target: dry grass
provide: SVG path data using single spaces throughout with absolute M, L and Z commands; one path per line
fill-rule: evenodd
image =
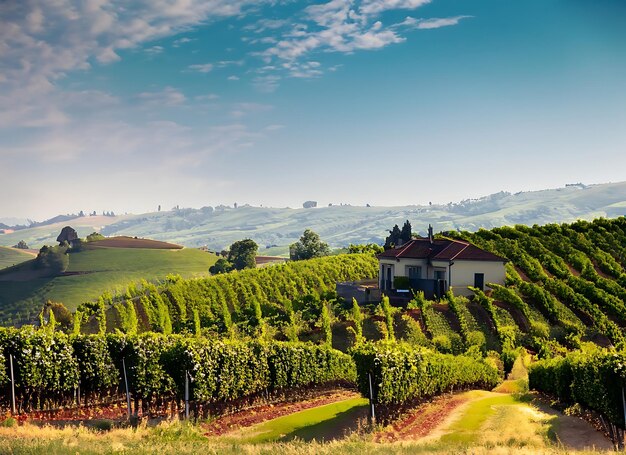
M 538 411 L 514 409 L 518 406 L 501 407 L 486 424 L 480 441 L 468 446 L 435 442 L 427 444 L 408 441 L 386 444 L 372 443 L 370 435 L 351 435 L 342 440 L 325 443 L 295 441 L 283 443 L 244 444 L 217 438 L 205 438 L 200 427 L 178 422 L 163 423 L 156 427 L 147 427 L 116 429 L 104 432 L 82 427 L 57 428 L 48 426 L 41 427 L 26 423 L 22 426 L 10 428 L 0 428 L 0 454 L 99 454 L 119 453 L 126 454 L 199 454 L 207 455 L 216 454 L 279 455 L 310 454 L 402 454 L 429 453 L 445 455 L 450 454 L 541 454 L 594 453 L 601 452 L 574 452 L 561 449 L 552 444 L 546 434 L 545 427 L 546 415 Z

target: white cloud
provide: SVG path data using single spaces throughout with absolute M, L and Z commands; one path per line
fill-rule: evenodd
M 257 70 L 262 75 L 254 80 L 255 85 L 265 91 L 275 90 L 281 77 L 280 73 L 286 71 L 288 77 L 309 78 L 321 76 L 324 71 L 320 66 L 310 66 L 311 55 L 323 52 L 333 52 L 349 54 L 361 50 L 374 50 L 404 42 L 403 32 L 413 28 L 420 29 L 432 29 L 456 24 L 466 16 L 430 19 L 414 19 L 409 17 L 403 22 L 387 24 L 382 23 L 383 12 L 395 10 L 413 10 L 430 3 L 433 0 L 329 0 L 322 3 L 307 6 L 300 16 L 301 20 L 285 30 L 285 24 L 276 24 L 276 30 L 282 29 L 279 35 L 250 40 L 251 44 L 268 43 L 269 47 L 253 54 L 263 59 L 266 68 L 270 67 L 279 68 L 273 71 Z M 253 31 L 270 29 L 259 23 L 248 28 Z M 339 67 L 335 65 L 325 69 L 333 72 Z
M 196 64 L 190 65 L 189 64 L 188 69 L 195 72 L 206 73 L 207 73 L 211 72 L 213 68 L 213 64 L 209 63 L 205 63 L 207 64 Z
M 148 106 L 165 106 L 169 107 L 178 106 L 184 104 L 186 100 L 186 96 L 180 91 L 172 87 L 165 87 L 163 90 L 146 92 L 139 93 L 136 97 Z
M 160 46 L 152 46 L 143 50 L 147 54 L 152 55 L 156 55 L 160 54 L 164 51 L 164 47 Z
M 435 18 L 418 20 L 415 28 L 422 29 L 435 29 L 443 27 L 457 25 L 461 19 L 472 17 L 470 16 L 454 16 L 456 17 L 442 18 Z
M 361 5 L 360 10 L 363 14 L 369 15 L 376 14 L 389 10 L 408 9 L 415 9 L 431 2 L 431 0 L 364 0 Z
M 0 75 L 0 127 L 37 126 L 56 125 L 67 120 L 68 115 L 55 105 L 56 81 L 75 70 L 88 70 L 92 64 L 108 64 L 120 60 L 120 51 L 136 48 L 164 37 L 177 34 L 197 25 L 224 17 L 240 15 L 247 6 L 257 6 L 259 2 L 251 0 L 140 0 L 130 3 L 119 0 L 22 0 L 18 1 L 0 2 Z M 159 53 L 159 46 L 151 46 L 147 53 Z M 177 40 L 179 45 L 186 41 L 182 38 Z
M 231 75 L 227 77 L 227 80 L 232 81 L 238 81 L 241 79 L 237 76 L 235 75 Z
M 172 42 L 172 46 L 176 48 L 180 47 L 181 45 L 196 41 L 198 40 L 194 38 L 183 37 L 178 39 L 177 39 Z

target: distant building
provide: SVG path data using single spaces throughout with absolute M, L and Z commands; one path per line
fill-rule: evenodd
M 423 291 L 427 299 L 441 298 L 451 286 L 456 295 L 471 295 L 468 286 L 484 289 L 487 283 L 504 284 L 506 259 L 481 249 L 465 241 L 448 239 L 434 239 L 431 226 L 427 238 L 417 238 L 397 247 L 388 250 L 378 255 L 379 265 L 379 286 L 382 293 L 389 293 L 400 290 L 408 290 Z

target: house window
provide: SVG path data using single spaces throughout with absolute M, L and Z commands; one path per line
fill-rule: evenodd
M 445 270 L 436 270 L 434 273 L 434 278 L 437 280 L 445 280 L 446 278 L 446 274 Z
M 407 275 L 409 279 L 421 279 L 422 275 L 422 267 L 420 266 L 407 266 Z
M 480 290 L 484 290 L 484 273 L 475 273 L 474 276 L 474 287 L 480 289 Z

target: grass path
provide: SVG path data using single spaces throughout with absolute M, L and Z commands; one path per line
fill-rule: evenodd
M 241 443 L 257 443 L 277 441 L 288 441 L 296 439 L 307 441 L 317 440 L 326 441 L 343 437 L 346 433 L 358 429 L 359 419 L 366 418 L 368 409 L 368 400 L 359 397 L 340 401 L 316 407 L 273 419 L 249 428 L 245 428 L 229 435 L 229 438 L 233 438 Z

